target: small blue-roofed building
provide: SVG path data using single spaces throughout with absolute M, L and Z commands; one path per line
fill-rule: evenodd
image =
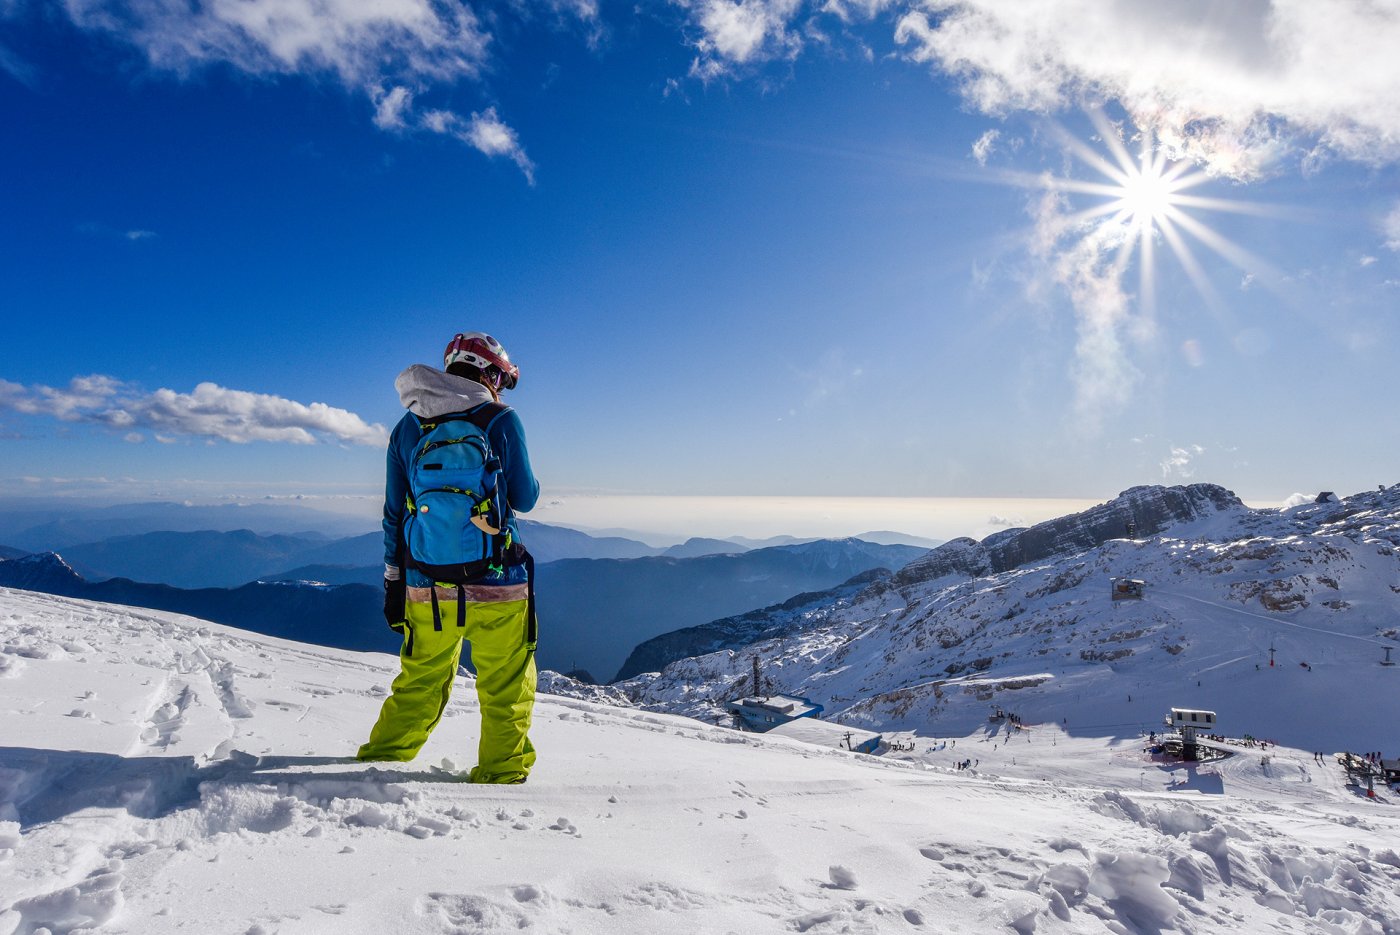
M 801 718 L 814 717 L 823 711 L 823 706 L 803 697 L 775 694 L 762 696 L 753 696 L 730 701 L 725 706 L 736 717 L 736 725 L 742 730 L 754 732 L 766 732 L 779 725 Z

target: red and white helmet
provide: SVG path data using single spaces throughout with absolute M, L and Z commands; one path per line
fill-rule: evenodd
M 498 341 L 488 334 L 480 332 L 457 333 L 444 350 L 443 370 L 455 363 L 464 362 L 489 373 L 493 368 L 500 376 L 499 389 L 511 389 L 516 386 L 519 376 L 519 367 L 511 362 L 505 349 Z

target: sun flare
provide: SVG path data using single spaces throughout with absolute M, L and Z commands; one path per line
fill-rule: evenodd
M 1160 247 L 1165 245 L 1208 306 L 1222 310 L 1225 306 L 1195 251 L 1199 245 L 1267 285 L 1282 278 L 1269 263 L 1233 242 L 1200 217 L 1206 211 L 1275 216 L 1284 213 L 1272 206 L 1198 194 L 1190 190 L 1211 182 L 1211 176 L 1190 160 L 1173 160 L 1166 148 L 1159 145 L 1150 129 L 1131 128 L 1128 134 L 1099 110 L 1089 113 L 1097 134 L 1087 141 L 1054 124 L 1050 128 L 1068 154 L 1099 178 L 1013 172 L 1000 175 L 1005 183 L 1059 194 L 1065 209 L 1054 217 L 1053 236 L 1095 237 L 1114 252 L 1111 266 L 1121 278 L 1136 260 L 1139 283 L 1136 300 L 1147 315 L 1153 314 Z M 1137 154 L 1130 152 L 1129 144 L 1136 144 Z
M 1174 209 L 1173 192 L 1177 190 L 1160 165 L 1151 165 L 1127 175 L 1122 182 L 1119 203 L 1134 224 L 1141 226 L 1157 226 L 1166 221 Z

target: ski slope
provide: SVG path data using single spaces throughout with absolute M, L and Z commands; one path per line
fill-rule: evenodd
M 872 758 L 736 732 L 669 715 L 544 696 L 536 710 L 537 769 L 526 786 L 472 786 L 454 780 L 471 763 L 477 713 L 469 680 L 463 681 L 428 748 L 413 764 L 365 766 L 348 758 L 370 725 L 396 666 L 393 658 L 310 647 L 165 614 L 0 589 L 0 934 L 17 933 L 397 933 L 1132 932 L 1400 932 L 1400 811 L 1393 796 L 1367 801 L 1303 752 L 1278 750 L 1267 772 L 1253 755 L 1186 769 L 1154 764 L 1134 739 L 1085 739 L 1046 725 L 1009 738 L 987 728 L 938 742 L 921 736 L 912 752 Z M 952 760 L 964 751 L 980 760 L 977 770 L 956 771 Z

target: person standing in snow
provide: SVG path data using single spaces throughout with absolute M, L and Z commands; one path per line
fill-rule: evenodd
M 385 551 L 384 612 L 389 627 L 402 634 L 401 670 L 358 757 L 359 761 L 413 760 L 443 715 L 458 667 L 463 639 L 469 641 L 482 719 L 477 763 L 468 777 L 475 783 L 524 783 L 537 757 L 528 736 L 536 687 L 533 564 L 521 543 L 514 515 L 535 507 L 540 487 L 531 469 L 523 427 L 515 411 L 500 403 L 500 392 L 517 386 L 520 371 L 497 340 L 479 331 L 456 334 L 445 350 L 442 370 L 413 364 L 394 383 L 407 412 L 394 429 L 388 446 L 383 526 Z M 473 541 L 480 545 L 476 561 L 456 555 Z M 472 471 L 472 456 L 480 483 L 458 480 Z

